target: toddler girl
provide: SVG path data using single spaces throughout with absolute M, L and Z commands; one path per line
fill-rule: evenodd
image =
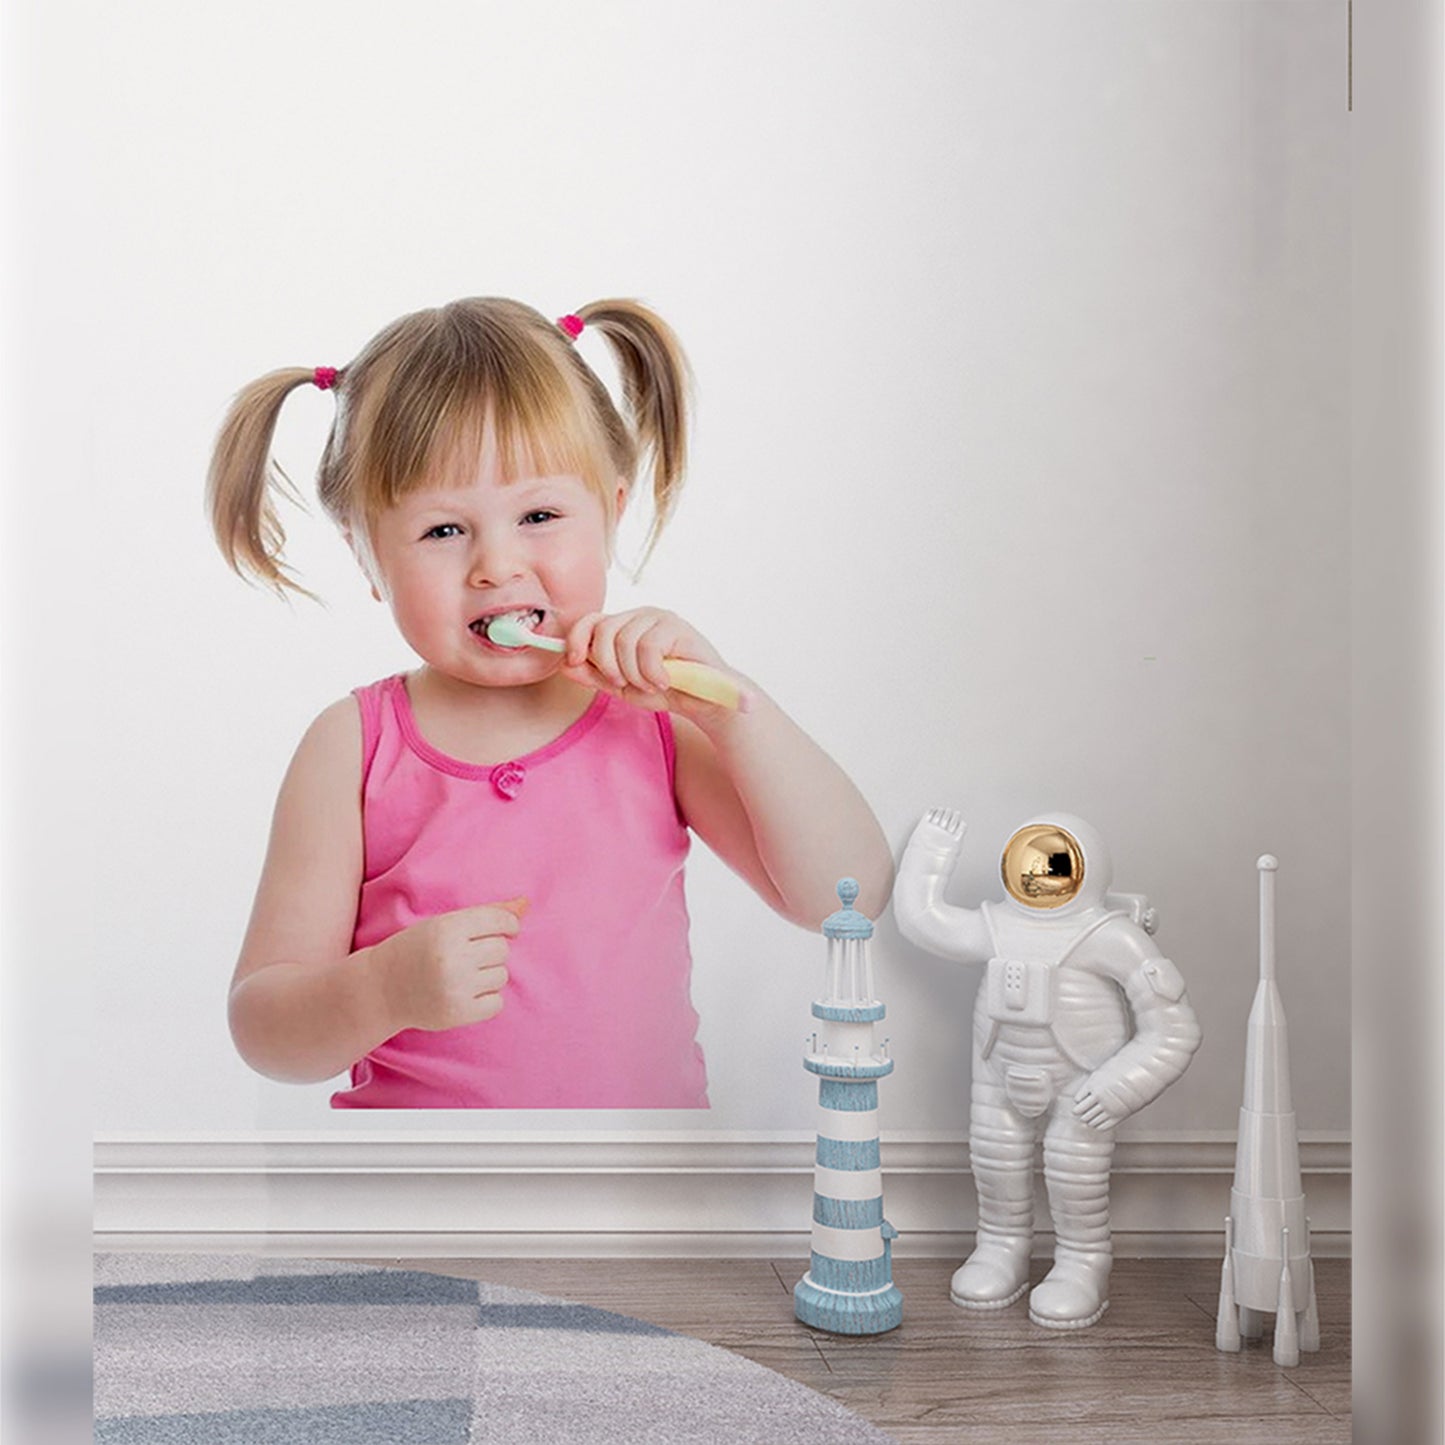
M 636 301 L 600 301 L 556 322 L 515 301 L 484 297 L 408 315 L 382 331 L 349 366 L 273 371 L 239 393 L 219 434 L 208 483 L 211 517 L 222 552 L 235 570 L 276 588 L 300 590 L 285 566 L 269 449 L 281 401 L 299 385 L 333 391 L 337 414 L 319 467 L 318 495 L 421 665 L 360 689 L 320 713 L 301 741 L 280 790 L 264 869 L 229 997 L 232 1037 L 251 1066 L 277 1079 L 318 1082 L 350 1069 L 334 1107 L 707 1107 L 706 1080 L 691 997 L 683 865 L 694 830 L 780 914 L 813 927 L 831 910 L 835 880 L 850 872 L 862 882 L 862 908 L 882 909 L 892 879 L 889 849 L 870 808 L 839 768 L 752 682 L 735 673 L 687 621 L 652 607 L 614 615 L 603 611 L 614 532 L 643 463 L 652 477 L 652 543 L 669 516 L 684 472 L 687 364 L 669 327 Z M 739 709 L 670 690 L 666 657 L 706 663 L 738 680 Z M 619 364 L 625 416 L 573 345 L 584 326 L 607 338 Z M 486 628 L 503 613 L 564 644 L 564 653 L 499 647 Z

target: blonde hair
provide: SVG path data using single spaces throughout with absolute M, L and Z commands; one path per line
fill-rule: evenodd
M 643 461 L 650 463 L 653 515 L 643 554 L 645 560 L 675 506 L 685 466 L 689 375 L 686 359 L 671 328 L 639 301 L 618 299 L 594 302 L 574 314 L 609 341 L 620 371 L 625 418 L 562 327 L 526 305 L 502 298 L 469 298 L 402 317 L 374 337 L 354 360 L 334 373 L 337 413 L 317 472 L 317 495 L 328 515 L 344 530 L 369 528 L 379 514 L 417 486 L 469 477 L 484 436 L 494 438 L 504 475 L 577 474 L 598 492 L 611 525 L 619 479 L 629 495 Z M 296 493 L 270 454 L 280 406 L 293 390 L 318 378 L 313 368 L 286 368 L 265 375 L 238 392 L 221 426 L 207 482 L 208 509 L 219 548 L 232 569 L 279 592 L 303 592 L 283 558 L 285 535 L 275 498 Z

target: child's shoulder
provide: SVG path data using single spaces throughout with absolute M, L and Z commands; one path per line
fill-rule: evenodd
M 362 743 L 362 724 L 358 698 L 349 694 L 327 705 L 309 724 L 296 749 L 296 762 L 315 768 L 353 766 L 360 758 Z
M 369 717 L 374 731 L 377 718 L 389 695 L 400 689 L 404 696 L 405 674 L 397 673 L 357 688 L 327 706 L 314 718 L 302 740 L 303 747 L 309 741 L 317 748 L 342 748 L 351 756 L 360 749 Z
M 347 812 L 337 802 L 357 795 L 356 778 L 362 756 L 362 730 L 356 699 L 348 696 L 329 705 L 311 721 L 296 747 L 281 786 L 276 815 L 299 835 Z

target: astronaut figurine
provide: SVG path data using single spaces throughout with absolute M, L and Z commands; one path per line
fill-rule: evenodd
M 1116 1126 L 1162 1093 L 1186 1069 L 1202 1037 L 1180 973 L 1148 937 L 1153 915 L 1138 896 L 1110 894 L 1111 862 L 1101 835 L 1082 819 L 1061 813 L 1035 818 L 1013 834 L 1002 854 L 1005 901 L 973 909 L 946 904 L 942 895 L 961 848 L 965 826 L 957 812 L 935 808 L 918 824 L 903 855 L 892 899 L 903 936 L 936 955 L 988 965 L 974 1009 L 970 1151 L 978 1198 L 977 1247 L 951 1279 L 951 1299 L 964 1308 L 989 1311 L 1010 1305 L 1027 1291 L 1033 1225 L 1034 1148 L 1042 1131 L 1044 1171 L 1056 1242 L 1053 1267 L 1029 1297 L 1030 1320 L 1049 1329 L 1075 1329 L 1094 1324 L 1106 1310 L 1112 1254 L 1108 1216 L 1109 1178 Z

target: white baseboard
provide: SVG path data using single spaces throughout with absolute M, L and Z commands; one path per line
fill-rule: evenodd
M 201 1136 L 106 1136 L 96 1141 L 94 1228 L 100 1248 L 266 1251 L 370 1257 L 806 1257 L 810 1229 L 814 1141 L 812 1137 L 658 1132 L 627 1134 L 396 1134 Z M 1116 1252 L 1122 1256 L 1195 1256 L 1220 1254 L 1234 1166 L 1232 1135 L 1194 1134 L 1121 1138 L 1116 1150 L 1110 1201 Z M 899 1256 L 953 1257 L 966 1248 L 977 1218 L 966 1142 L 956 1137 L 883 1137 L 882 1152 L 886 1214 L 900 1231 Z M 1345 1135 L 1302 1136 L 1300 1157 L 1316 1255 L 1349 1253 L 1350 1145 Z

